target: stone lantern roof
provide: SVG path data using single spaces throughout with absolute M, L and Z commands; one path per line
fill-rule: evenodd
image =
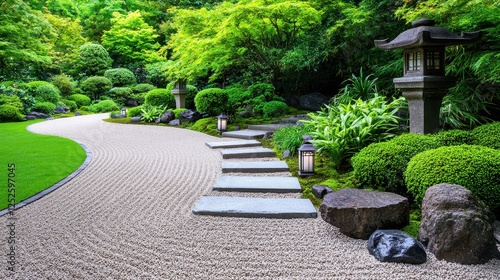
M 444 46 L 464 44 L 474 42 L 480 38 L 480 32 L 463 32 L 460 36 L 456 35 L 444 27 L 435 26 L 435 21 L 431 19 L 422 18 L 413 22 L 412 23 L 413 28 L 405 31 L 400 34 L 393 40 L 389 42 L 389 39 L 379 40 L 375 40 L 374 42 L 377 47 L 387 50 L 396 49 L 407 49 L 415 47 L 434 46 Z

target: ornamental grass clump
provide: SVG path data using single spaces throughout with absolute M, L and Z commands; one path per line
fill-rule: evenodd
M 428 150 L 414 156 L 410 161 L 404 174 L 405 180 L 408 190 L 415 198 L 417 202 L 421 203 L 427 189 L 434 185 L 443 183 L 460 185 L 471 191 L 475 196 L 481 200 L 492 210 L 500 207 L 500 152 L 494 149 L 482 146 L 472 145 L 463 145 L 459 146 L 451 146 Z
M 396 136 L 399 132 L 399 122 L 403 120 L 395 114 L 401 109 L 406 108 L 406 103 L 403 97 L 388 102 L 384 96 L 377 95 L 366 101 L 359 99 L 351 103 L 343 104 L 336 106 L 328 106 L 320 112 L 308 114 L 311 120 L 302 122 L 312 127 L 313 145 L 318 148 L 318 153 L 329 156 L 337 169 L 341 168 L 352 156 L 363 148 L 372 143 L 387 141 Z
M 290 156 L 294 157 L 297 153 L 297 149 L 302 145 L 303 141 L 302 137 L 310 133 L 311 129 L 307 126 L 290 126 L 281 128 L 274 133 L 272 140 L 275 147 L 281 152 L 290 151 Z

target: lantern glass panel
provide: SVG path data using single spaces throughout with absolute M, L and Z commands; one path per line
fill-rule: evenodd
M 306 151 L 301 151 L 300 157 L 301 161 L 299 164 L 300 168 L 300 171 L 306 173 L 313 173 L 314 171 L 314 152 Z
M 406 67 L 406 71 L 420 71 L 421 67 L 421 56 L 419 51 L 411 51 L 406 54 L 406 60 L 407 64 Z
M 440 52 L 436 51 L 430 51 L 426 52 L 426 69 L 431 70 L 439 70 L 440 68 L 440 59 L 441 55 Z

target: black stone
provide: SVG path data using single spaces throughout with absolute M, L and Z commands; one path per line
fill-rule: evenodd
M 120 114 L 115 114 L 110 117 L 116 119 L 119 118 L 124 118 L 127 116 Z
M 137 100 L 133 99 L 126 99 L 125 102 L 125 106 L 130 107 L 134 107 L 139 106 L 139 102 Z
M 32 115 L 28 115 L 27 117 L 26 115 L 26 120 L 33 120 L 38 119 L 36 117 Z
M 175 113 L 171 110 L 167 110 L 160 116 L 162 117 L 157 118 L 155 122 L 158 123 L 162 123 L 167 124 L 171 121 L 175 119 Z
M 174 126 L 179 126 L 181 123 L 179 119 L 175 119 L 171 121 L 170 120 L 169 125 Z
M 132 117 L 131 119 L 131 122 L 140 122 L 142 119 L 142 117 L 140 116 L 136 117 Z
M 328 186 L 324 185 L 317 185 L 312 187 L 312 192 L 315 196 L 316 197 L 320 199 L 323 199 L 326 194 L 334 192 Z
M 202 118 L 203 117 L 201 113 L 195 110 L 188 109 L 180 113 L 180 117 L 181 121 L 184 120 L 186 120 L 192 123 L 193 123 Z
M 311 93 L 300 97 L 299 101 L 300 103 L 300 107 L 307 110 L 314 111 L 319 111 L 323 105 L 329 101 L 328 97 L 320 93 Z
M 418 240 L 399 230 L 376 230 L 370 237 L 368 240 L 368 252 L 381 262 L 395 262 L 400 263 L 421 264 L 426 262 L 427 255 L 424 246 Z
M 75 112 L 75 116 L 81 116 L 81 113 L 77 112 Z
M 270 131 L 266 132 L 265 133 L 263 136 L 263 140 L 264 139 L 272 138 L 274 133 Z
M 49 117 L 49 115 L 44 113 L 38 112 L 33 111 L 33 112 L 28 113 L 28 116 L 33 116 L 38 119 L 45 119 Z
M 67 112 L 67 109 L 61 106 L 57 106 L 53 112 L 56 114 L 63 114 Z

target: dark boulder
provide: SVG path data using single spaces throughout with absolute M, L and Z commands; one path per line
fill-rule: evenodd
M 304 109 L 312 111 L 319 111 L 324 104 L 329 102 L 329 98 L 324 95 L 320 93 L 311 93 L 300 97 L 299 102 L 301 107 Z
M 323 199 L 325 195 L 334 192 L 328 186 L 324 185 L 317 185 L 312 187 L 312 192 L 314 196 L 320 199 Z
M 33 120 L 37 119 L 35 116 L 31 115 L 27 115 L 26 118 L 26 120 Z
M 126 115 L 118 114 L 113 114 L 115 115 L 111 115 L 111 118 L 115 119 L 120 118 L 126 118 Z
M 373 232 L 378 229 L 399 229 L 409 224 L 409 203 L 407 198 L 393 193 L 371 191 L 359 189 L 342 189 L 338 191 L 326 194 L 320 208 L 322 218 L 327 222 L 339 228 L 341 232 L 350 237 L 362 239 L 368 239 Z
M 68 110 L 69 112 L 69 109 L 61 106 L 57 106 L 53 112 L 56 114 L 63 114 L 67 112 Z
M 427 256 L 424 246 L 418 240 L 399 230 L 376 230 L 370 237 L 368 241 L 368 252 L 381 262 L 395 262 L 400 263 L 421 264 L 426 262 Z
M 197 121 L 203 117 L 201 113 L 195 110 L 188 109 L 180 113 L 180 117 L 181 121 L 184 120 L 186 120 L 192 123 L 196 122 Z
M 171 121 L 175 119 L 175 114 L 172 110 L 168 110 L 164 112 L 163 113 L 159 118 L 157 118 L 155 122 L 158 124 L 158 123 L 162 123 L 167 124 Z
M 44 113 L 38 112 L 33 111 L 33 112 L 28 113 L 27 116 L 33 116 L 38 119 L 45 119 L 51 116 L 49 115 Z
M 428 250 L 434 254 L 437 259 L 463 264 L 480 264 L 486 262 L 495 256 L 498 252 L 494 237 L 493 224 L 494 220 L 492 214 L 485 205 L 474 196 L 470 191 L 459 185 L 445 184 L 439 184 L 428 188 L 422 203 L 422 220 L 419 232 L 419 238 L 423 244 L 427 245 Z
M 142 118 L 141 116 L 136 116 L 138 117 L 133 117 L 131 118 L 131 122 L 139 122 L 143 119 Z
M 139 102 L 137 100 L 133 99 L 126 98 L 128 99 L 125 100 L 125 104 L 123 104 L 127 107 L 134 107 L 139 106 Z

